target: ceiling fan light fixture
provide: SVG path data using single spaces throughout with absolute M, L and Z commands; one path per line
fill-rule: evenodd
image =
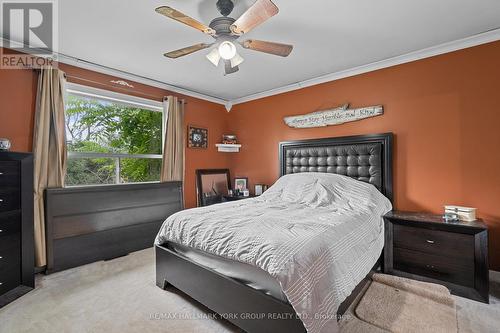
M 218 48 L 218 52 L 221 58 L 225 60 L 229 60 L 233 58 L 236 54 L 236 47 L 232 42 L 228 41 L 225 41 L 220 44 Z
M 206 55 L 206 57 L 213 65 L 217 67 L 219 63 L 221 56 L 220 58 L 219 52 L 217 48 L 214 48 L 210 53 Z
M 234 57 L 230 59 L 231 65 L 231 67 L 235 67 L 240 65 L 240 64 L 244 62 L 244 58 L 242 57 L 237 53 L 236 53 Z

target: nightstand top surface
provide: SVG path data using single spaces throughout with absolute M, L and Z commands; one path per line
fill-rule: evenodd
M 443 220 L 442 215 L 420 212 L 392 211 L 383 216 L 389 219 L 409 221 L 415 222 L 419 222 L 443 225 L 448 225 L 458 227 L 472 228 L 479 229 L 487 229 L 486 225 L 481 218 L 474 221 L 469 222 L 465 221 L 453 222 L 447 222 Z

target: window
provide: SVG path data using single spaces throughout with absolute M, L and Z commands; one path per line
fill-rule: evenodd
M 162 133 L 163 115 L 161 103 L 95 89 L 74 85 L 69 85 L 66 98 L 66 130 L 68 157 L 66 181 L 66 186 L 116 184 L 159 181 L 162 157 Z

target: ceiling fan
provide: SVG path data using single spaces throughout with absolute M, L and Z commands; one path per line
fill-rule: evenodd
M 239 71 L 239 66 L 244 60 L 237 52 L 236 44 L 239 43 L 243 48 L 285 57 L 289 55 L 293 49 L 292 45 L 249 39 L 242 41 L 238 41 L 239 38 L 278 13 L 279 9 L 271 0 L 257 0 L 241 17 L 236 20 L 227 16 L 232 12 L 234 5 L 233 0 L 218 0 L 216 4 L 218 11 L 224 16 L 213 19 L 208 26 L 168 6 L 163 6 L 156 8 L 156 12 L 170 18 L 190 26 L 206 34 L 211 36 L 215 39 L 215 43 L 201 43 L 163 54 L 169 58 L 177 58 L 188 55 L 195 52 L 215 46 L 206 56 L 210 62 L 217 67 L 222 59 L 224 63 L 225 76 Z

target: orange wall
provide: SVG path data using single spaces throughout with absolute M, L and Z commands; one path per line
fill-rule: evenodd
M 493 269 L 500 270 L 500 42 L 496 42 L 323 84 L 262 99 L 235 106 L 228 117 L 229 129 L 236 134 L 243 145 L 242 152 L 231 156 L 232 175 L 249 176 L 250 185 L 257 183 L 272 183 L 278 178 L 278 142 L 286 140 L 340 136 L 388 132 L 395 132 L 395 205 L 396 209 L 442 212 L 444 204 L 458 204 L 478 207 L 479 215 L 485 219 L 490 228 L 490 262 Z M 354 107 L 382 104 L 386 113 L 382 116 L 331 127 L 311 129 L 291 129 L 283 123 L 283 116 L 302 114 L 347 103 Z
M 189 123 L 209 129 L 209 149 L 186 149 L 185 161 L 186 165 L 184 190 L 185 188 L 185 207 L 196 207 L 195 180 L 195 169 L 204 168 L 218 168 L 227 167 L 228 163 L 227 154 L 217 153 L 214 143 L 219 141 L 225 130 L 225 122 L 226 112 L 223 106 L 202 100 L 173 93 L 162 89 L 128 81 L 134 88 L 125 89 L 118 85 L 110 87 L 110 81 L 120 79 L 114 77 L 68 65 L 60 64 L 60 68 L 68 74 L 68 81 L 160 101 L 166 95 L 174 95 L 186 99 L 185 129 Z M 5 137 L 10 139 L 13 145 L 12 150 L 16 151 L 31 152 L 32 148 L 33 125 L 36 96 L 37 75 L 31 70 L 9 70 L 1 69 L 0 74 L 0 137 Z

